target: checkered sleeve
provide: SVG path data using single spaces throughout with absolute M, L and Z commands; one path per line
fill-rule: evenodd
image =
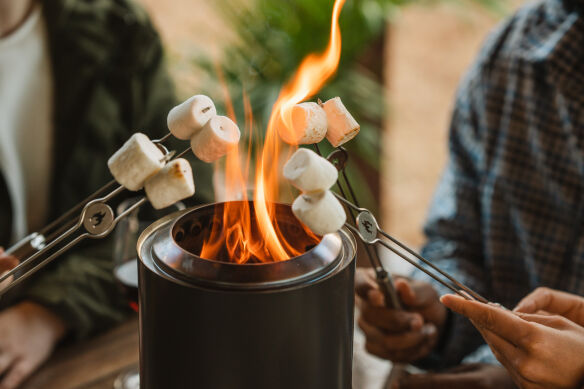
M 427 242 L 421 253 L 439 267 L 480 294 L 487 294 L 488 283 L 484 276 L 483 265 L 483 253 L 481 239 L 481 212 L 479 199 L 480 169 L 482 150 L 480 127 L 480 113 L 477 109 L 481 92 L 480 77 L 471 72 L 460 88 L 452 118 L 449 139 L 449 161 L 440 181 L 429 211 L 424 231 L 427 237 Z M 429 368 L 443 368 L 460 363 L 465 356 L 480 346 L 483 341 L 476 329 L 464 317 L 450 313 L 450 317 L 439 346 L 430 359 L 421 362 L 422 366 Z M 441 295 L 452 292 L 419 271 L 414 274 L 415 278 L 424 279 L 432 283 Z

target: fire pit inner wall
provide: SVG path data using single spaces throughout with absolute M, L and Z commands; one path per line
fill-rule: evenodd
M 345 229 L 326 236 L 300 256 L 281 262 L 237 264 L 220 260 L 204 259 L 195 254 L 199 250 L 198 236 L 212 219 L 215 207 L 223 204 L 214 204 L 179 212 L 157 221 L 144 232 L 139 241 L 140 365 L 142 389 L 178 388 L 224 389 L 301 388 L 351 388 L 355 247 L 354 237 Z M 291 213 L 289 205 L 277 204 L 278 212 L 283 221 L 283 230 L 294 233 L 296 220 Z

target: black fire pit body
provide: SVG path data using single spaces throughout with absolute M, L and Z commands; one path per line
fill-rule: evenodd
M 214 222 L 214 208 L 224 204 L 216 204 L 176 213 L 155 223 L 146 230 L 139 240 L 140 370 L 141 389 L 277 389 L 331 389 L 351 387 L 355 249 L 355 241 L 347 230 L 324 236 L 318 244 L 301 255 L 288 261 L 269 263 L 236 264 L 204 259 L 194 254 L 202 239 L 204 228 Z M 277 214 L 282 232 L 294 235 L 301 230 L 288 205 L 277 204 Z

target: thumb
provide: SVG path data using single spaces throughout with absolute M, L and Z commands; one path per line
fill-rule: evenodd
M 372 269 L 358 268 L 355 274 L 355 291 L 358 296 L 368 301 L 369 296 L 369 292 L 373 290 L 379 290 L 377 283 L 376 283 L 374 274 L 372 273 Z
M 12 269 L 18 265 L 19 263 L 18 259 L 12 256 L 2 256 L 0 253 L 0 274 L 1 274 Z
M 407 306 L 413 307 L 419 305 L 418 297 L 410 281 L 404 278 L 397 278 L 395 281 L 395 287 L 403 303 Z

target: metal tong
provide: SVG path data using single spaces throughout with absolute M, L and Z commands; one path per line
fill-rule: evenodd
M 0 296 L 32 275 L 71 248 L 87 238 L 94 239 L 103 239 L 111 233 L 119 221 L 148 201 L 144 195 L 137 202 L 123 212 L 116 214 L 108 203 L 127 190 L 112 180 L 38 232 L 32 233 L 6 250 L 5 254 L 14 256 L 20 261 L 19 265 L 0 277 Z M 161 150 L 164 154 L 163 159 L 166 162 L 182 156 L 188 152 L 189 148 L 175 156 L 175 151 L 169 151 L 162 143 L 170 137 L 170 133 L 163 137 L 153 141 Z
M 380 228 L 379 224 L 373 214 L 367 209 L 359 206 L 353 189 L 346 173 L 345 168 L 349 156 L 347 150 L 340 146 L 326 158 L 338 169 L 340 176 L 337 185 L 341 194 L 332 192 L 346 207 L 353 219 L 354 225 L 348 222 L 344 225 L 355 234 L 366 246 L 369 259 L 375 271 L 378 284 L 385 298 L 386 304 L 389 308 L 401 309 L 401 305 L 390 276 L 383 266 L 374 247 L 379 244 L 394 253 L 450 290 L 468 300 L 475 300 L 487 304 L 488 300 L 433 264 L 422 256 Z M 341 177 L 353 200 L 348 200 L 346 193 L 340 182 Z M 317 152 L 321 154 L 317 144 L 315 146 Z M 428 267 L 422 266 L 421 262 Z

